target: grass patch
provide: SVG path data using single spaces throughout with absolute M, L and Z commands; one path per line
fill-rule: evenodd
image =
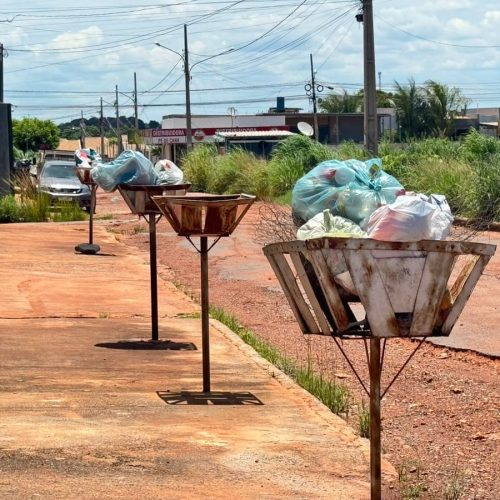
M 62 201 L 56 205 L 51 217 L 54 222 L 82 221 L 87 219 L 87 215 L 82 209 L 77 202 L 66 202 Z
M 358 429 L 360 437 L 369 438 L 370 436 L 370 416 L 369 405 L 366 404 L 364 400 L 362 400 L 358 412 Z
M 428 490 L 427 486 L 423 481 L 421 475 L 421 467 L 419 461 L 409 460 L 405 460 L 397 466 L 398 478 L 400 486 L 401 496 L 403 500 L 415 500 L 420 498 L 424 492 Z
M 309 364 L 305 367 L 297 366 L 295 362 L 291 360 L 284 355 L 277 349 L 258 337 L 254 332 L 242 326 L 236 318 L 219 307 L 210 307 L 210 315 L 228 327 L 265 359 L 285 373 L 299 385 L 305 389 L 317 398 L 334 413 L 347 419 L 349 413 L 351 397 L 348 388 L 338 383 L 326 379 L 320 374 L 315 373 Z

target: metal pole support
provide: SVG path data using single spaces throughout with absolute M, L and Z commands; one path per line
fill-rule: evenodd
M 90 185 L 91 195 L 89 211 L 89 245 L 93 245 L 93 219 L 96 203 L 96 195 L 97 185 L 92 184 Z
M 158 326 L 158 305 L 157 282 L 157 261 L 156 238 L 156 214 L 149 214 L 149 236 L 150 258 L 150 276 L 151 298 L 151 317 L 152 339 L 154 341 L 159 341 Z
M 202 236 L 200 239 L 201 276 L 201 307 L 202 329 L 202 353 L 203 375 L 203 392 L 210 392 L 210 357 L 209 334 L 209 300 L 208 277 L 208 242 L 207 237 Z
M 83 254 L 94 255 L 98 253 L 100 249 L 99 245 L 93 244 L 93 220 L 96 203 L 96 197 L 97 185 L 92 183 L 89 186 L 90 192 L 89 219 L 89 226 L 88 243 L 82 243 L 76 246 L 75 250 Z
M 370 385 L 370 468 L 371 490 L 371 500 L 381 500 L 381 403 L 381 391 L 380 387 L 382 366 L 381 359 L 381 343 L 380 338 L 370 338 L 370 356 L 369 363 Z

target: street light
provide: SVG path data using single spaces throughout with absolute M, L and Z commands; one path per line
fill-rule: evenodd
M 184 67 L 186 103 L 186 123 L 187 145 L 187 149 L 189 152 L 192 148 L 192 138 L 191 115 L 190 88 L 190 73 L 194 66 L 213 58 L 226 54 L 235 50 L 234 48 L 229 49 L 220 53 L 212 55 L 194 63 L 191 67 L 189 66 L 188 51 L 187 26 L 185 23 L 184 28 L 184 50 L 183 54 L 163 45 L 156 41 L 154 44 L 177 55 L 182 59 Z

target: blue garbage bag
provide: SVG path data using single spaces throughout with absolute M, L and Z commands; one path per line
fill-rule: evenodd
M 105 163 L 98 163 L 91 171 L 92 178 L 96 183 L 100 187 L 105 191 L 110 192 L 116 189 L 119 184 L 138 185 L 152 185 L 156 184 L 157 176 L 153 166 L 152 162 L 139 152 L 131 150 L 126 150 L 111 162 Z
M 397 196 L 404 193 L 404 188 L 396 179 L 382 170 L 381 159 L 375 158 L 364 162 L 353 159 L 344 161 L 334 160 L 325 161 L 319 164 L 297 181 L 292 193 L 292 209 L 294 216 L 306 221 L 328 208 L 332 213 L 346 218 L 358 224 L 381 206 L 394 202 Z

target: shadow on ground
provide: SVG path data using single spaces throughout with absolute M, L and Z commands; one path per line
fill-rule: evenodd
M 168 392 L 158 391 L 157 394 L 166 404 L 173 405 L 245 405 L 263 405 L 264 403 L 250 392 L 211 392 L 207 393 L 201 392 L 194 392 L 184 391 L 172 393 Z
M 192 351 L 197 350 L 196 345 L 190 342 L 178 342 L 167 340 L 120 340 L 115 342 L 106 342 L 95 344 L 95 347 L 98 347 L 111 349 L 134 350 L 162 350 L 185 351 Z

